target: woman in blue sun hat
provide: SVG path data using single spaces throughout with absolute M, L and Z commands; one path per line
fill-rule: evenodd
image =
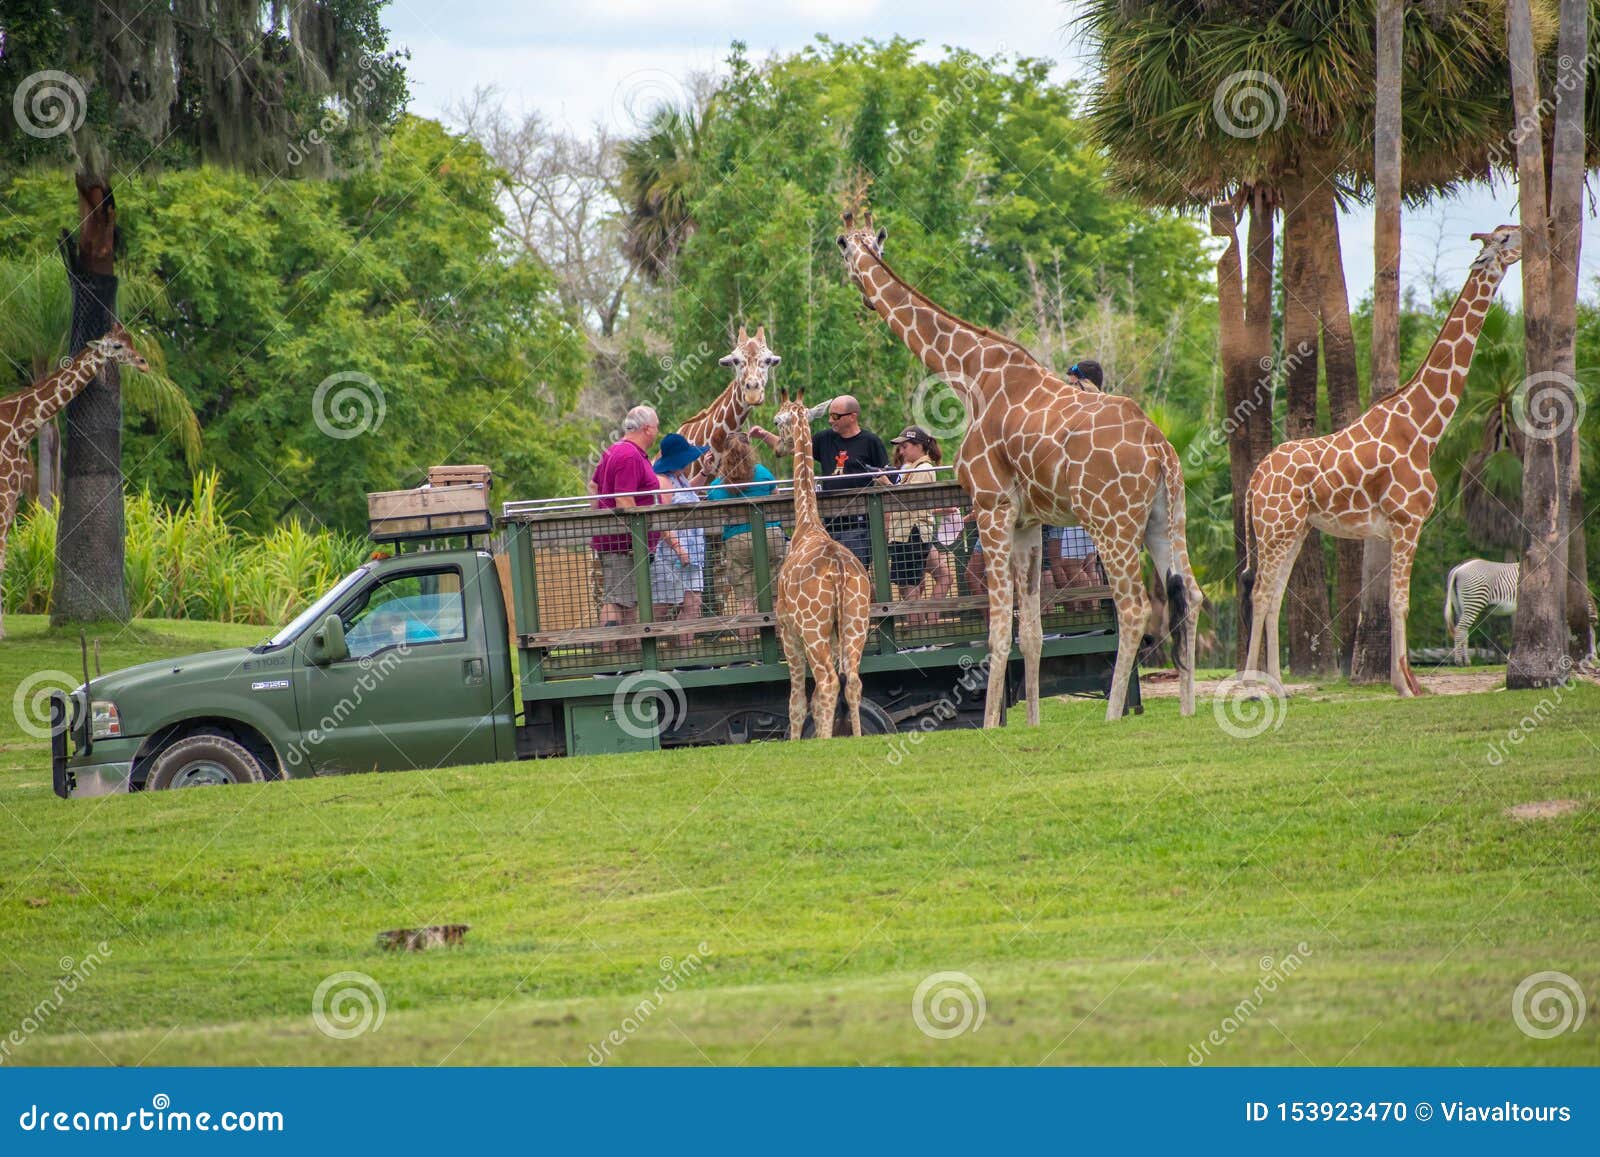
M 705 531 L 699 528 L 676 529 L 658 542 L 651 571 L 651 587 L 655 621 L 660 622 L 674 617 L 681 623 L 701 617 L 704 587 Z M 693 465 L 702 459 L 709 447 L 695 445 L 674 431 L 661 440 L 661 454 L 652 465 L 671 504 L 695 504 L 701 500 L 695 489 L 706 481 Z M 681 641 L 693 640 L 691 629 L 678 635 Z

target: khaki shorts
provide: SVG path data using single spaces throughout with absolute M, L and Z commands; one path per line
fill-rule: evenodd
M 724 544 L 725 574 L 737 597 L 752 597 L 755 592 L 755 570 L 751 532 L 746 532 L 726 539 Z M 769 570 L 775 578 L 778 565 L 786 554 L 787 541 L 780 527 L 767 527 L 766 536 Z
M 637 579 L 630 551 L 607 552 L 599 554 L 602 570 L 600 603 L 636 608 L 638 599 Z

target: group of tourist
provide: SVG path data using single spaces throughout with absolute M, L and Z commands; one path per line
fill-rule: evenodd
M 664 503 L 713 501 L 770 497 L 778 480 L 756 457 L 755 441 L 778 448 L 780 436 L 759 426 L 728 435 L 714 478 L 703 468 L 709 446 L 696 446 L 678 432 L 660 436 L 660 419 L 653 407 L 640 404 L 629 411 L 621 424 L 622 437 L 602 454 L 589 483 L 598 509 L 630 509 Z M 861 404 L 848 394 L 830 400 L 825 413 L 827 428 L 812 437 L 818 487 L 825 495 L 869 486 L 904 487 L 933 483 L 943 459 L 938 440 L 921 426 L 909 425 L 886 446 L 876 434 L 861 425 Z M 954 549 L 969 533 L 959 508 L 896 509 L 885 516 L 889 577 L 902 600 L 948 597 L 955 586 Z M 649 595 L 654 621 L 689 622 L 702 616 L 708 547 L 704 528 L 648 532 Z M 603 626 L 635 623 L 643 585 L 634 565 L 631 534 L 614 532 L 592 536 L 591 544 L 600 562 L 600 621 Z M 733 593 L 733 614 L 756 612 L 754 529 L 743 515 L 721 528 L 723 574 Z M 1057 589 L 1093 583 L 1094 548 L 1085 531 L 1075 528 L 1046 528 L 1048 575 Z M 871 569 L 873 548 L 865 514 L 838 514 L 823 519 L 828 532 Z M 781 522 L 774 517 L 762 527 L 770 573 L 775 575 L 788 546 Z M 981 547 L 974 543 L 963 572 L 970 592 L 985 593 Z M 1099 389 L 1102 372 L 1095 362 L 1074 364 L 1073 376 Z M 932 621 L 931 614 L 910 616 L 909 623 Z M 653 462 L 648 454 L 659 439 L 661 447 Z

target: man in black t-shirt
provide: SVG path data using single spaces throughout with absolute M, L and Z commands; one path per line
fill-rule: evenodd
M 891 460 L 881 439 L 860 425 L 860 405 L 851 395 L 839 395 L 829 403 L 826 412 L 828 428 L 813 437 L 813 450 L 819 487 L 825 493 L 836 492 L 874 484 L 873 472 L 888 469 Z M 871 567 L 871 549 L 869 529 L 864 515 L 842 515 L 824 519 L 829 534 L 848 548 L 867 566 Z M 779 441 L 777 435 L 757 427 L 750 432 L 776 450 Z

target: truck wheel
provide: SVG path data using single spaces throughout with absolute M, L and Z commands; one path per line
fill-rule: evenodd
M 898 728 L 893 719 L 877 704 L 870 698 L 863 696 L 860 705 L 862 736 L 887 735 L 898 733 Z M 835 716 L 834 737 L 850 737 L 848 713 L 842 695 Z M 815 721 L 808 716 L 802 732 L 802 738 L 815 738 Z
M 219 735 L 201 734 L 182 739 L 163 750 L 155 759 L 145 783 L 146 790 L 164 790 L 177 788 L 263 782 L 265 777 L 257 760 L 247 749 L 233 740 Z

